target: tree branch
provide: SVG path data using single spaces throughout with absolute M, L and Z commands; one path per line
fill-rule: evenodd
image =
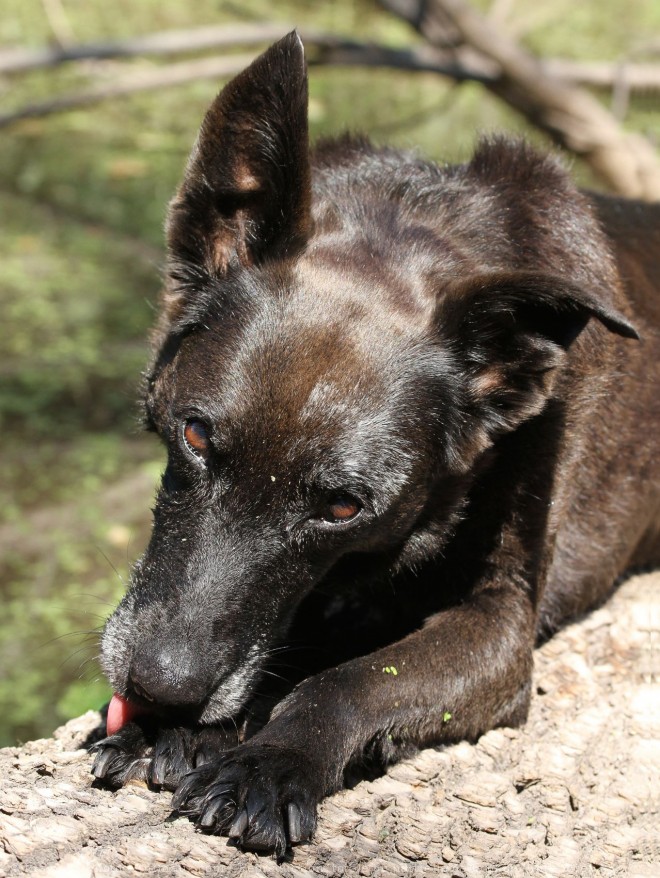
M 281 37 L 291 26 L 284 24 L 259 23 L 259 24 L 208 26 L 192 29 L 165 31 L 119 41 L 47 47 L 37 49 L 15 48 L 0 49 L 0 74 L 17 74 L 79 61 L 174 55 L 203 51 L 231 49 L 271 42 Z M 312 62 L 361 66 L 384 66 L 417 71 L 437 72 L 462 80 L 481 81 L 497 78 L 500 70 L 481 56 L 476 64 L 459 63 L 453 52 L 426 45 L 399 50 L 374 44 L 369 44 L 322 32 L 305 30 L 303 36 L 306 45 L 317 49 L 320 55 Z M 628 90 L 652 91 L 660 89 L 660 65 L 649 63 L 582 62 L 565 59 L 546 59 L 540 63 L 553 75 L 572 82 L 607 89 L 622 82 Z
M 232 76 L 244 69 L 253 59 L 253 55 L 233 55 L 220 58 L 203 59 L 144 70 L 135 70 L 121 76 L 114 77 L 111 82 L 95 86 L 86 91 L 67 95 L 48 101 L 27 105 L 15 111 L 0 115 L 0 129 L 20 120 L 42 116 L 78 108 L 105 100 L 138 92 L 163 88 L 201 79 L 219 79 Z
M 609 90 L 623 84 L 628 91 L 649 92 L 660 90 L 660 65 L 648 63 L 618 62 L 580 62 L 567 59 L 543 59 L 539 62 L 547 74 L 573 84 Z
M 149 90 L 153 90 L 203 79 L 223 79 L 238 73 L 253 60 L 253 55 L 233 54 L 220 57 L 201 59 L 145 69 L 133 69 L 123 74 L 114 76 L 111 82 L 97 84 L 87 90 L 28 105 L 0 115 L 0 129 L 23 119 L 40 117 L 97 103 L 109 99 Z M 384 67 L 420 72 L 432 72 L 460 82 L 467 80 L 487 83 L 492 79 L 494 67 L 486 62 L 479 68 L 468 69 L 429 46 L 396 49 L 372 44 L 366 44 L 330 35 L 303 34 L 306 43 L 317 50 L 310 57 L 310 65 Z M 73 59 L 110 57 L 111 47 L 92 47 L 89 54 L 83 56 L 83 46 L 53 51 L 61 58 Z M 146 44 L 154 54 L 168 43 L 163 34 L 122 45 L 124 57 L 137 52 Z M 179 37 L 184 32 L 178 32 L 178 37 L 169 41 L 170 51 L 181 51 Z M 200 48 L 203 34 L 199 33 L 195 47 Z M 281 36 L 281 26 L 278 26 L 277 36 Z M 235 31 L 234 37 L 240 41 Z
M 293 28 L 281 23 L 262 23 L 258 24 L 209 26 L 191 29 L 166 31 L 130 38 L 125 40 L 77 45 L 51 46 L 37 49 L 13 48 L 0 50 L 0 73 L 7 74 L 24 72 L 82 60 L 95 60 L 180 54 L 190 52 L 219 49 L 226 49 L 274 41 Z
M 438 42 L 438 33 L 447 33 L 447 25 L 460 35 L 455 51 L 458 63 L 465 63 L 465 57 L 473 58 L 474 54 L 497 64 L 500 75 L 485 85 L 535 125 L 550 134 L 556 142 L 584 158 L 598 175 L 616 191 L 625 195 L 653 200 L 660 199 L 660 160 L 654 147 L 643 136 L 624 132 L 613 115 L 587 92 L 560 79 L 531 54 L 518 45 L 496 25 L 488 21 L 463 0 L 380 0 L 383 7 L 405 19 L 434 46 Z
M 586 64 L 559 59 L 539 60 L 518 45 L 491 20 L 485 19 L 462 0 L 381 0 L 381 5 L 410 23 L 427 40 L 425 45 L 399 49 L 356 41 L 312 30 L 303 33 L 312 64 L 377 67 L 437 73 L 458 82 L 475 81 L 482 83 L 566 148 L 582 156 L 609 185 L 623 194 L 660 199 L 660 162 L 652 146 L 641 136 L 623 132 L 614 116 L 593 97 L 572 84 L 578 81 L 600 87 L 613 87 L 618 97 L 635 89 L 660 89 L 660 67 L 650 64 Z M 277 39 L 287 27 L 280 22 L 245 25 L 208 27 L 158 33 L 111 43 L 0 51 L 0 73 L 18 73 L 75 61 L 157 55 L 169 55 L 249 46 Z M 26 106 L 0 115 L 0 128 L 22 119 L 43 116 L 146 90 L 153 90 L 201 79 L 222 79 L 237 73 L 252 60 L 252 53 L 186 61 L 150 69 L 133 69 L 114 77 L 113 82 L 98 82 L 87 90 Z

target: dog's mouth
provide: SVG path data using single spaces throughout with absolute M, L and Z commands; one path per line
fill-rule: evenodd
M 108 706 L 106 724 L 107 736 L 114 735 L 129 723 L 141 717 L 152 717 L 160 722 L 173 725 L 181 724 L 185 725 L 198 724 L 206 708 L 206 702 L 196 708 L 188 707 L 184 709 L 154 703 L 150 703 L 132 692 L 127 696 L 114 692 Z
M 154 700 L 129 678 L 127 688 L 113 693 L 108 708 L 106 726 L 108 736 L 115 734 L 129 723 L 142 717 L 152 717 L 168 724 L 192 724 L 209 725 L 228 719 L 236 714 L 246 703 L 258 677 L 263 660 L 255 649 L 248 661 L 230 673 L 210 690 L 207 696 L 197 704 L 178 705 Z

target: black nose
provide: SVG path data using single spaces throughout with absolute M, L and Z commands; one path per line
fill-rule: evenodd
M 134 657 L 129 670 L 129 682 L 136 694 L 143 699 L 156 705 L 181 709 L 198 707 L 206 701 L 212 690 L 213 686 L 207 662 L 206 668 L 186 645 L 167 644 L 159 645 L 144 645 Z

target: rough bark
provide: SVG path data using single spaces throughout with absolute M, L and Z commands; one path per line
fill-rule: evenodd
M 90 758 L 80 744 L 99 723 L 99 715 L 92 712 L 62 727 L 52 738 L 0 751 L 0 876 L 30 875 L 34 878 L 111 878 L 133 874 L 180 877 L 221 875 L 236 878 L 324 876 L 366 876 L 372 878 L 522 876 L 657 876 L 660 872 L 659 809 L 660 801 L 660 572 L 628 580 L 605 606 L 561 632 L 536 652 L 535 695 L 528 723 L 520 730 L 498 729 L 483 736 L 478 743 L 426 750 L 391 769 L 385 777 L 340 793 L 322 804 L 315 843 L 296 849 L 291 861 L 278 866 L 273 860 L 236 851 L 222 838 L 199 835 L 185 818 L 170 818 L 169 797 L 135 785 L 115 793 L 91 786 Z

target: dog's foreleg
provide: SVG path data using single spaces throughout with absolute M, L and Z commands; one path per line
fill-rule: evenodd
M 395 757 L 397 749 L 477 736 L 495 725 L 516 724 L 525 719 L 529 698 L 534 628 L 532 601 L 524 587 L 491 585 L 482 587 L 466 603 L 433 616 L 423 628 L 391 646 L 308 678 L 277 706 L 268 724 L 246 743 L 187 775 L 174 797 L 175 808 L 197 817 L 201 828 L 228 834 L 247 849 L 284 851 L 288 845 L 310 837 L 314 829 L 316 805 L 325 796 L 341 787 L 345 767 L 363 752 L 380 748 L 385 760 Z

